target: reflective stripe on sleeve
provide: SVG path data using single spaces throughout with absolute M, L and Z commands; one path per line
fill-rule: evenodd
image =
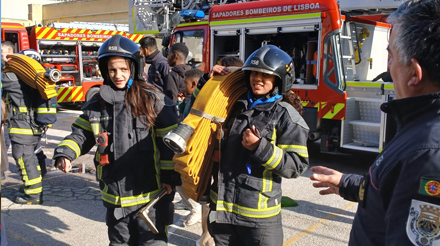
M 294 152 L 300 156 L 306 158 L 310 157 L 308 155 L 308 153 L 307 146 L 295 145 L 279 145 L 277 146 L 283 149 L 287 152 Z
M 78 117 L 73 124 L 74 125 L 75 125 L 83 129 L 88 131 L 93 132 L 92 129 L 90 122 L 80 117 Z
M 58 146 L 58 147 L 62 146 L 66 146 L 75 152 L 76 156 L 75 159 L 79 157 L 81 152 L 80 149 L 79 145 L 75 142 L 71 140 L 63 140 Z
M 178 125 L 176 124 L 173 125 L 165 128 L 155 128 L 157 138 L 158 137 L 163 137 L 170 131 L 176 128 L 177 128 Z
M 56 114 L 57 112 L 56 108 L 34 108 L 34 111 L 39 114 Z
M 160 169 L 163 170 L 174 170 L 175 162 L 167 160 L 160 160 Z

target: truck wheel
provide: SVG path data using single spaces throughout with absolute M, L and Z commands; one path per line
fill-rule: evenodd
M 97 92 L 98 94 L 100 90 L 99 87 L 92 87 L 91 89 L 90 87 L 86 94 L 86 102 L 88 102 Z

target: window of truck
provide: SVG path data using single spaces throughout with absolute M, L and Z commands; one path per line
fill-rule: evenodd
M 195 29 L 197 30 L 179 31 L 175 33 L 178 42 L 184 43 L 188 48 L 189 52 L 186 62 L 190 65 L 194 67 L 197 67 L 201 65 L 203 61 L 204 30 L 202 29 Z

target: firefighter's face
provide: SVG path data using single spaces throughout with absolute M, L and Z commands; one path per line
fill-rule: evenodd
M 115 85 L 118 89 L 123 89 L 126 87 L 127 83 L 130 78 L 131 71 L 130 70 L 130 65 L 128 61 L 122 57 L 117 56 L 113 56 L 112 58 L 111 56 L 108 62 L 108 66 L 109 76 L 111 80 Z
M 251 71 L 250 78 L 250 85 L 252 89 L 254 95 L 258 98 L 263 96 L 267 94 L 273 89 L 275 80 L 275 75 L 268 74 L 256 71 Z

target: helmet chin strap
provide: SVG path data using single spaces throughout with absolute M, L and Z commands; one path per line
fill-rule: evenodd
M 127 84 L 127 88 L 128 90 L 131 86 L 133 82 L 133 80 L 134 79 L 130 78 Z

